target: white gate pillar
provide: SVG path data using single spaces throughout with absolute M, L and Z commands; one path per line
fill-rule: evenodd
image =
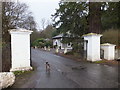
M 64 50 L 64 54 L 66 54 L 68 52 L 66 47 Z
M 101 49 L 105 50 L 104 51 L 104 59 L 109 60 L 114 60 L 115 58 L 115 47 L 116 45 L 108 43 L 103 43 L 105 44 L 101 44 Z
M 100 37 L 103 35 L 99 34 L 93 33 L 90 33 L 83 35 L 85 41 L 86 39 L 88 41 L 87 46 L 87 60 L 90 61 L 97 61 L 101 60 L 100 57 Z M 85 45 L 84 48 L 86 47 Z
M 12 56 L 12 66 L 10 71 L 22 71 L 31 70 L 32 68 L 30 65 L 30 35 L 33 31 L 22 29 L 11 29 L 13 30 L 9 30 L 9 32 L 11 35 L 11 50 L 12 54 L 11 52 Z

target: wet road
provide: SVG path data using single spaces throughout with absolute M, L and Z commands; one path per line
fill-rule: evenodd
M 34 74 L 25 84 L 20 87 L 23 88 L 117 88 L 118 86 L 118 69 L 117 67 L 113 67 L 105 65 L 93 64 L 94 63 L 80 62 L 76 61 L 59 56 L 56 55 L 52 53 L 38 50 L 36 49 L 32 49 L 32 59 L 33 65 L 37 67 L 37 69 Z M 51 66 L 51 70 L 50 73 L 45 71 L 45 62 L 47 61 L 49 62 Z

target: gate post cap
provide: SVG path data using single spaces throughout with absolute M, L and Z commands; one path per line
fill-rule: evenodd
M 30 34 L 34 31 L 23 29 L 24 28 L 21 28 L 17 29 L 12 29 L 8 30 L 10 34 L 11 33 L 30 33 Z
M 116 46 L 116 45 L 108 43 L 103 43 L 105 44 L 101 44 L 101 46 Z
M 93 33 L 90 33 L 82 35 L 82 37 L 91 36 L 102 36 L 102 34 Z

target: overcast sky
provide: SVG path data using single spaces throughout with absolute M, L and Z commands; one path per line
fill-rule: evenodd
M 38 29 L 41 29 L 42 28 L 41 23 L 41 19 L 45 18 L 46 21 L 49 20 L 51 21 L 51 14 L 54 14 L 55 13 L 55 9 L 59 7 L 58 5 L 59 1 L 60 0 L 19 0 L 20 2 L 24 2 L 29 6 L 29 10 L 33 13 L 33 16 L 35 20 L 38 24 Z

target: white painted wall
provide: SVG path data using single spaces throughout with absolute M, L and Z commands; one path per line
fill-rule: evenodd
M 58 46 L 61 46 L 61 39 L 54 39 L 53 41 L 53 45 L 56 45 L 56 42 Z
M 66 49 L 64 48 L 68 49 L 72 49 L 72 45 L 71 47 L 72 43 L 70 45 L 61 43 L 62 38 L 60 39 L 54 39 L 53 41 L 53 45 L 56 45 L 56 42 L 59 47 L 61 46 L 61 49 Z
M 72 49 L 72 43 L 70 41 L 70 44 L 67 44 L 67 49 Z
M 104 59 L 109 60 L 114 60 L 115 58 L 115 45 L 107 43 L 103 44 L 101 44 L 101 49 L 105 50 L 104 51 Z
M 33 32 L 29 30 L 20 29 L 16 30 L 18 29 L 11 29 L 13 30 L 9 30 L 9 31 L 11 35 L 11 44 L 12 58 L 12 66 L 11 71 L 15 71 L 23 69 L 31 69 L 30 62 L 30 34 Z
M 89 33 L 91 34 L 84 35 L 84 40 L 88 40 L 87 49 L 87 60 L 90 61 L 97 61 L 101 60 L 100 57 L 100 37 L 103 35 L 93 33 Z M 85 50 L 85 45 L 84 48 Z

